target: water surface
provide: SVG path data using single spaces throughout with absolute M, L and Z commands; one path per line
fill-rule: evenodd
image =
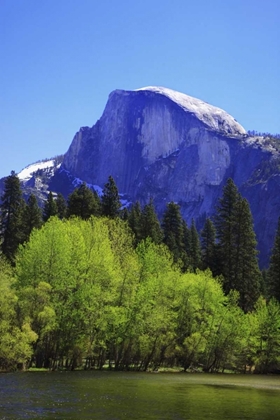
M 262 420 L 280 419 L 280 377 L 251 375 L 225 375 L 169 373 L 138 373 L 116 372 L 35 372 L 0 374 L 0 419 L 60 419 L 77 419 L 81 420 L 92 419 L 108 420 L 141 419 L 181 420 L 185 419 L 200 420 L 204 419 L 211 420 L 239 419 Z

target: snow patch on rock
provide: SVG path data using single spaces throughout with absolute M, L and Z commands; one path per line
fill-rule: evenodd
M 53 169 L 55 165 L 55 161 L 53 159 L 51 160 L 34 163 L 30 165 L 29 165 L 17 174 L 19 179 L 22 181 L 27 181 L 32 178 L 32 177 L 34 173 L 35 172 L 42 169 L 44 170 L 49 169 L 49 170 Z M 57 166 L 57 167 L 58 168 L 60 165 Z
M 187 112 L 192 113 L 201 121 L 210 128 L 223 134 L 238 135 L 243 135 L 247 134 L 246 130 L 230 115 L 222 109 L 209 104 L 201 100 L 176 91 L 164 87 L 148 86 L 149 87 L 140 88 L 135 91 L 147 91 L 156 93 L 165 96 L 177 104 Z

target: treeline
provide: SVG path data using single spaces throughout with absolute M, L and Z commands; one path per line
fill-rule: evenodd
M 69 196 L 66 203 L 61 195 L 54 198 L 50 192 L 42 213 L 33 195 L 24 204 L 18 178 L 13 172 L 6 180 L 1 206 L 1 247 L 3 255 L 0 266 L 0 368 L 13 369 L 19 364 L 50 368 L 101 368 L 106 364 L 115 369 L 156 369 L 161 366 L 179 366 L 185 369 L 200 367 L 211 372 L 227 369 L 242 371 L 253 368 L 259 373 L 280 369 L 280 308 L 279 304 L 280 240 L 280 226 L 278 231 L 267 276 L 263 277 L 258 267 L 255 236 L 248 204 L 240 195 L 232 180 L 227 181 L 213 222 L 208 218 L 199 238 L 194 222 L 189 227 L 182 219 L 178 204 L 168 203 L 161 224 L 157 218 L 152 202 L 143 207 L 136 203 L 129 210 L 121 208 L 118 191 L 113 178 L 109 177 L 101 198 L 83 184 Z
M 280 140 L 280 134 L 278 133 L 274 134 L 267 132 L 259 132 L 255 130 L 248 130 L 248 135 L 253 136 L 259 136 L 272 138 Z

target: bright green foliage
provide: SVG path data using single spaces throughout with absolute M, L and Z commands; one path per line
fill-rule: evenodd
M 84 182 L 70 194 L 68 198 L 68 208 L 67 213 L 68 217 L 73 216 L 77 216 L 85 220 L 89 219 L 90 217 L 94 215 L 96 216 L 100 214 L 100 200 L 97 194 L 91 191 Z
M 268 292 L 269 296 L 274 297 L 280 302 L 280 218 L 278 219 L 278 223 L 274 244 L 270 260 L 270 264 L 268 272 Z
M 12 262 L 14 261 L 14 257 L 19 244 L 23 242 L 25 238 L 22 228 L 22 218 L 25 205 L 22 197 L 22 193 L 19 179 L 13 170 L 10 175 L 5 179 L 4 192 L 1 198 L 0 213 L 0 225 L 1 245 L 1 249 L 4 255 Z
M 267 304 L 264 299 L 260 298 L 256 305 L 256 311 L 250 316 L 254 318 L 254 323 L 255 329 L 254 333 L 255 343 L 255 347 L 253 350 L 253 359 L 256 366 L 256 370 L 260 373 L 267 373 L 272 368 L 276 368 L 280 360 L 280 354 L 279 350 L 280 346 L 280 305 L 275 299 L 271 299 Z
M 9 286 L 3 297 L 3 315 L 0 308 L 0 328 L 5 337 L 5 324 L 14 334 L 27 349 L 23 359 L 19 354 L 13 357 L 13 361 L 27 360 L 31 354 L 30 346 L 32 333 L 34 337 L 32 357 L 38 367 L 42 366 L 51 368 L 64 367 L 71 369 L 84 364 L 85 368 L 101 368 L 107 362 L 111 369 L 135 369 L 139 370 L 156 369 L 161 366 L 180 366 L 186 370 L 201 367 L 206 371 L 215 372 L 231 369 L 244 372 L 246 366 L 255 366 L 261 372 L 279 368 L 279 304 L 273 301 L 266 305 L 264 301 L 258 302 L 256 310 L 245 314 L 238 305 L 239 294 L 233 290 L 225 297 L 220 280 L 213 279 L 210 270 L 182 273 L 165 244 L 155 244 L 150 237 L 140 242 L 135 251 L 134 238 L 128 223 L 119 218 L 92 217 L 85 221 L 80 218 L 60 219 L 53 217 L 38 230 L 34 229 L 31 233 L 29 241 L 19 247 L 16 263 L 16 283 L 13 289 Z M 6 325 L 6 316 L 12 321 Z M 26 334 L 21 338 L 19 332 Z
M 16 369 L 19 363 L 23 368 L 32 355 L 32 349 L 31 345 L 37 338 L 36 334 L 33 332 L 27 319 L 20 323 L 18 322 L 17 315 L 17 305 L 18 299 L 12 286 L 14 282 L 10 268 L 4 261 L 0 261 L 0 286 L 1 290 L 0 299 L 0 369 Z
M 239 350 L 242 334 L 242 324 L 241 320 L 243 313 L 236 305 L 234 296 L 227 298 L 224 295 L 220 283 L 212 278 L 210 271 L 194 274 L 188 273 L 183 276 L 184 283 L 182 281 L 178 301 L 177 348 L 178 355 L 185 370 L 192 366 L 196 367 L 199 363 L 203 364 L 205 371 L 217 371 L 224 368 L 226 363 L 230 363 L 233 368 L 235 352 Z
M 171 347 L 174 352 L 175 338 L 175 320 L 176 315 L 172 309 L 175 298 L 175 290 L 180 278 L 180 273 L 176 268 L 172 268 L 173 263 L 172 258 L 166 247 L 162 245 L 155 245 L 149 237 L 147 240 L 140 243 L 137 249 L 140 263 L 140 283 L 137 289 L 137 294 L 135 298 L 135 305 L 133 313 L 133 322 L 134 334 L 139 334 L 136 343 L 136 353 L 141 362 L 143 368 L 146 370 L 152 361 L 155 368 L 161 364 L 162 360 L 172 352 Z
M 158 244 L 162 242 L 163 235 L 159 221 L 155 212 L 155 208 L 151 199 L 150 202 L 144 206 L 144 207 L 141 214 L 140 225 L 140 232 L 141 239 L 145 239 L 149 237 L 150 237 L 155 244 Z
M 67 205 L 65 200 L 62 194 L 60 193 L 58 193 L 55 202 L 56 202 L 57 210 L 57 216 L 60 218 L 58 219 L 62 219 L 66 217 L 67 209 Z
M 114 180 L 112 176 L 109 176 L 108 181 L 105 185 L 103 190 L 103 194 L 101 199 L 102 209 L 102 215 L 107 217 L 114 218 L 118 216 L 120 211 L 121 205 L 119 197 L 118 189 Z
M 50 217 L 55 216 L 58 214 L 58 210 L 57 207 L 56 202 L 51 191 L 50 191 L 44 204 L 43 209 L 43 220 L 44 222 L 48 221 Z
M 207 218 L 204 225 L 203 229 L 201 232 L 201 243 L 202 265 L 202 269 L 210 268 L 213 274 L 217 271 L 215 266 L 216 260 L 216 233 L 214 225 L 211 220 L 212 219 Z
M 40 208 L 39 208 L 37 200 L 34 194 L 31 194 L 27 200 L 27 204 L 24 209 L 23 216 L 22 225 L 25 237 L 25 240 L 28 240 L 33 229 L 36 228 L 40 228 L 42 225 L 42 213 Z
M 179 205 L 173 202 L 169 202 L 167 206 L 166 210 L 163 216 L 162 226 L 163 230 L 163 241 L 168 247 L 174 257 L 175 262 L 179 261 L 182 257 L 184 249 L 184 236 L 183 223 Z

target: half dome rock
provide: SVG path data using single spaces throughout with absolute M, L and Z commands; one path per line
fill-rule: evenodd
M 83 127 L 75 136 L 64 158 L 61 169 L 90 184 L 102 186 L 106 183 L 109 175 L 113 176 L 121 193 L 128 194 L 132 202 L 138 200 L 144 205 L 152 198 L 160 216 L 164 210 L 167 202 L 174 201 L 180 204 L 183 217 L 188 223 L 193 218 L 203 223 L 204 218 L 213 214 L 226 180 L 231 177 L 250 203 L 263 261 L 267 261 L 270 247 L 272 246 L 276 223 L 280 210 L 279 171 L 275 171 L 258 178 L 264 167 L 271 167 L 270 162 L 279 158 L 279 151 L 262 137 L 249 137 L 245 129 L 230 115 L 223 110 L 200 100 L 167 88 L 150 86 L 133 91 L 116 90 L 111 93 L 102 116 L 92 128 Z M 274 185 L 274 191 L 267 189 L 268 185 Z
M 89 183 L 104 185 L 110 173 L 115 179 L 120 191 L 131 195 L 133 199 L 148 200 L 151 195 L 155 198 L 158 193 L 176 201 L 187 201 L 196 199 L 203 194 L 205 185 L 216 185 L 220 184 L 231 161 L 229 140 L 236 142 L 246 135 L 246 130 L 224 111 L 197 99 L 169 89 L 158 87 L 148 87 L 133 91 L 117 90 L 111 93 L 102 118 L 91 128 L 82 128 L 76 135 L 64 159 L 63 167 L 73 175 Z M 152 190 L 148 192 L 144 186 L 148 183 L 150 189 L 152 183 Z
M 82 127 L 75 136 L 67 152 L 52 169 L 42 169 L 38 172 L 47 171 L 44 178 L 36 180 L 38 173 L 33 171 L 32 176 L 21 182 L 33 192 L 37 189 L 39 194 L 49 190 L 63 193 L 66 197 L 80 183 L 85 181 L 96 189 L 101 189 L 107 181 L 110 174 L 114 177 L 120 193 L 127 195 L 130 201 L 139 200 L 142 205 L 153 199 L 157 212 L 161 216 L 168 202 L 173 201 L 180 205 L 183 217 L 189 224 L 193 217 L 197 222 L 197 227 L 201 228 L 206 217 L 213 215 L 224 185 L 229 177 L 233 179 L 243 196 L 248 199 L 252 212 L 259 246 L 261 266 L 266 265 L 273 242 L 278 218 L 280 214 L 280 145 L 272 139 L 259 136 L 252 137 L 247 134 L 245 129 L 230 115 L 223 110 L 200 100 L 167 88 L 151 86 L 132 91 L 116 90 L 111 93 L 102 116 L 93 127 Z M 26 168 L 28 174 L 32 171 L 33 166 Z

